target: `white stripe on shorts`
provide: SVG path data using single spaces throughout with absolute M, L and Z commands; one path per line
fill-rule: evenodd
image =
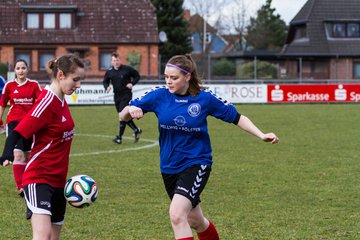
M 38 208 L 37 203 L 36 186 L 36 184 L 29 184 L 28 186 L 29 200 L 26 195 L 25 193 L 25 198 L 27 206 L 31 211 L 34 214 L 41 214 L 52 215 L 50 211 L 44 209 Z

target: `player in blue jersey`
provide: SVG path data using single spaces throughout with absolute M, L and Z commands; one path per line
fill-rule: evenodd
M 260 130 L 244 115 L 240 115 L 232 104 L 219 98 L 202 86 L 196 70 L 196 65 L 190 55 L 179 55 L 171 58 L 168 62 L 165 69 L 165 76 L 166 86 L 154 88 L 143 96 L 130 102 L 129 106 L 125 107 L 120 114 L 121 120 L 126 121 L 136 118 L 140 120 L 146 112 L 154 112 L 158 118 L 160 154 L 160 168 L 165 186 L 171 201 L 169 213 L 172 227 L 176 239 L 189 240 L 194 239 L 191 228 L 195 229 L 200 240 L 215 240 L 219 239 L 215 226 L 204 216 L 200 204 L 200 195 L 206 184 L 210 174 L 212 163 L 212 153 L 206 117 L 210 115 L 226 122 L 235 124 L 240 128 L 266 142 L 277 143 L 280 139 L 273 133 L 264 133 Z
M 2 92 L 2 91 L 6 83 L 6 81 L 0 74 L 0 98 L 1 100 Z M 0 134 L 6 133 L 4 132 L 6 131 L 5 128 L 4 124 L 1 118 L 0 121 Z

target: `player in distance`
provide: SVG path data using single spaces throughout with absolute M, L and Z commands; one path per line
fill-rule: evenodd
M 16 76 L 14 80 L 7 82 L 4 87 L 0 103 L 0 121 L 2 122 L 3 115 L 9 101 L 10 105 L 6 120 L 6 135 L 8 136 L 25 116 L 32 108 L 41 92 L 41 88 L 37 81 L 31 80 L 27 77 L 29 69 L 28 64 L 24 59 L 18 59 L 15 63 L 14 71 Z M 22 179 L 23 181 L 23 175 L 31 147 L 32 141 L 32 136 L 27 139 L 19 139 L 14 149 L 14 156 L 13 169 L 14 179 L 17 186 L 18 194 L 22 197 L 24 197 Z

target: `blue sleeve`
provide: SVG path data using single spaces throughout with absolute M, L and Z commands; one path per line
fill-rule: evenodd
M 6 83 L 5 79 L 0 75 L 0 89 L 1 91 L 4 87 Z
M 159 93 L 160 87 L 154 87 L 156 88 L 152 88 L 149 92 L 147 92 L 142 96 L 131 101 L 130 100 L 130 105 L 138 107 L 142 109 L 144 113 L 149 112 L 156 112 L 156 108 L 159 104 L 158 102 L 161 97 L 159 97 Z
M 210 91 L 209 92 L 209 114 L 212 116 L 222 120 L 226 122 L 233 123 L 238 119 L 240 115 L 234 105 L 227 101 L 220 98 Z

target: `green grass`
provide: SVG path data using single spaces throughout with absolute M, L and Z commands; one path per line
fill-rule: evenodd
M 276 145 L 266 144 L 231 125 L 209 117 L 209 129 L 212 141 L 214 162 L 212 174 L 206 188 L 202 195 L 202 207 L 206 216 L 210 218 L 216 225 L 221 238 L 226 240 L 255 239 L 360 239 L 360 184 L 359 139 L 360 105 L 354 104 L 292 105 L 237 105 L 239 112 L 247 116 L 264 131 L 274 131 L 280 138 L 280 143 Z M 174 239 L 168 217 L 169 201 L 164 189 L 159 171 L 158 146 L 136 150 L 125 149 L 148 145 L 158 137 L 156 119 L 153 114 L 149 114 L 142 120 L 136 122 L 144 131 L 139 143 L 134 145 L 129 127 L 125 134 L 128 138 L 121 146 L 111 142 L 118 126 L 117 115 L 113 106 L 98 107 L 71 107 L 76 126 L 77 135 L 74 139 L 70 163 L 69 176 L 82 173 L 90 175 L 96 180 L 100 190 L 98 200 L 90 208 L 78 209 L 68 206 L 61 239 L 88 239 L 161 240 Z M 0 189 L 0 239 L 31 239 L 31 223 L 25 220 L 25 207 L 24 200 L 17 197 L 10 167 L 0 170 L 0 181 L 2 185 Z M 95 152 L 115 150 L 119 152 L 90 154 Z M 4 143 L 4 136 L 0 136 L 0 144 Z

